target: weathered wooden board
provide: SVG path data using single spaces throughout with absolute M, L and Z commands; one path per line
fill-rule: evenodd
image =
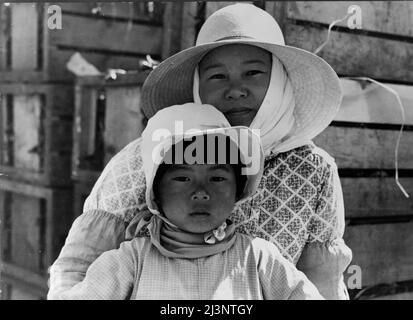
M 399 41 L 354 34 L 332 31 L 330 37 L 328 44 L 318 54 L 327 61 L 339 75 L 354 76 L 361 76 L 398 81 L 413 82 L 413 61 L 410 56 L 413 56 L 413 43 Z M 323 29 L 315 27 L 298 25 L 288 23 L 286 26 L 285 39 L 287 45 L 295 46 L 312 52 L 318 48 L 327 38 L 327 28 Z
M 72 143 L 73 107 L 73 87 L 69 85 L 56 85 L 13 83 L 1 83 L 0 88 L 1 97 L 0 152 L 1 158 L 0 167 L 2 172 L 12 178 L 31 182 L 35 181 L 48 185 L 65 185 L 69 184 Z
M 370 225 L 348 226 L 345 231 L 344 239 L 353 252 L 353 259 L 350 265 L 357 265 L 361 268 L 362 274 L 362 287 L 369 286 L 381 283 L 391 283 L 399 281 L 413 280 L 413 222 L 409 223 L 382 224 Z M 345 277 L 352 275 L 346 272 Z
M 162 29 L 161 27 L 142 25 L 132 23 L 120 22 L 114 22 L 98 19 L 94 19 L 87 17 L 71 15 L 63 15 L 62 22 L 64 28 L 49 33 L 49 40 L 50 44 L 58 48 L 62 46 L 67 47 L 85 48 L 99 50 L 105 50 L 141 54 L 161 54 Z
M 28 293 L 25 289 L 22 289 L 18 287 L 14 286 L 12 286 L 11 289 L 11 293 L 10 300 L 40 300 L 40 298 L 39 296 Z
M 231 5 L 237 3 L 236 1 L 212 1 L 210 2 L 206 2 L 206 8 L 205 19 L 206 19 L 212 14 L 216 11 L 226 6 Z M 251 2 L 253 1 L 249 1 L 247 2 Z
M 9 122 L 7 118 L 9 110 L 8 106 L 7 97 L 7 96 L 0 93 L 0 148 L 0 163 L 8 163 L 10 162 L 8 158 L 9 156 L 8 151 L 9 151 L 7 147 L 8 145 L 8 138 L 9 134 L 8 132 Z
M 47 25 L 49 14 L 46 6 L 30 4 L 12 4 L 6 9 L 2 7 L 0 11 L 0 39 L 2 44 L 0 50 L 0 70 L 2 70 L 2 81 L 16 82 L 27 81 L 33 82 L 60 81 L 73 82 L 73 76 L 66 68 L 66 63 L 74 52 L 80 52 L 93 64 L 100 70 L 105 71 L 109 68 L 121 68 L 127 70 L 135 70 L 139 68 L 139 59 L 149 54 L 156 58 L 160 58 L 162 51 L 162 27 L 163 3 L 58 3 L 63 7 L 62 16 L 62 29 L 49 29 Z M 98 14 L 91 13 L 93 8 L 101 8 Z M 9 11 L 14 21 L 8 24 Z M 37 17 L 43 12 L 41 20 Z M 154 6 L 151 14 L 150 6 Z M 8 69 L 10 62 L 12 67 Z
M 343 178 L 342 176 L 340 180 L 342 185 L 344 199 L 345 213 L 346 218 L 374 217 L 395 216 L 413 216 L 413 178 L 400 178 L 400 183 L 412 197 L 406 198 L 396 184 L 394 178 Z
M 46 299 L 48 289 L 47 282 L 47 278 L 7 263 L 1 265 L 2 273 L 2 280 L 0 283 L 3 285 L 1 299 L 6 300 L 18 300 L 22 299 L 31 300 L 35 300 Z
M 66 68 L 66 64 L 74 53 L 78 52 L 83 56 L 85 60 L 96 67 L 100 72 L 105 72 L 109 69 L 139 70 L 139 62 L 144 56 L 143 54 L 129 55 L 125 55 L 116 51 L 108 53 L 102 52 L 91 52 L 86 49 L 82 51 L 82 48 L 70 49 L 57 49 L 54 47 L 50 47 L 48 52 L 49 58 L 47 61 L 48 69 L 54 71 L 47 74 L 43 74 L 42 79 L 45 80 L 50 79 L 64 81 L 72 81 L 75 79 L 75 75 Z M 12 81 L 14 76 L 12 74 L 6 75 Z M 26 78 L 34 77 L 26 74 Z M 25 77 L 25 75 L 18 75 L 21 77 Z
M 413 292 L 405 292 L 407 293 L 403 293 L 392 295 L 382 296 L 370 299 L 371 300 L 413 300 Z
M 2 263 L 5 267 L 9 266 L 7 274 L 11 274 L 13 270 L 21 275 L 23 271 L 35 274 L 45 274 L 48 268 L 56 258 L 61 249 L 72 221 L 73 205 L 73 188 L 52 189 L 4 179 L 0 179 L 1 208 L 2 219 L 7 222 L 1 225 L 2 229 L 0 233 L 3 248 Z M 17 266 L 17 269 L 12 266 Z
M 326 150 L 331 155 L 334 157 L 339 168 L 351 168 L 364 169 L 368 168 L 381 169 L 393 169 L 395 166 L 395 148 L 399 131 L 395 130 L 384 130 L 378 129 L 338 127 L 330 126 L 314 139 L 315 144 Z M 404 131 L 400 143 L 398 158 L 399 169 L 413 169 L 413 131 Z
M 129 72 L 125 75 L 121 75 L 115 80 L 105 80 L 103 76 L 77 77 L 75 121 L 76 125 L 74 132 L 72 178 L 77 181 L 94 182 L 107 162 L 128 143 L 140 136 L 143 129 L 143 118 L 139 108 L 140 89 L 148 73 L 144 72 Z M 102 94 L 106 98 L 103 100 L 97 100 Z
M 8 66 L 9 60 L 8 53 L 9 49 L 10 27 L 11 19 L 10 8 L 5 6 L 0 6 L 0 43 L 3 45 L 0 45 L 0 70 L 4 71 L 5 70 L 10 66 Z
M 42 207 L 39 199 L 19 194 L 14 193 L 12 197 L 11 216 L 11 262 L 23 268 L 36 272 L 42 272 L 40 268 L 42 264 L 44 249 L 41 240 L 44 230 L 42 218 Z
M 60 2 L 56 3 L 51 3 L 61 6 L 63 14 L 68 12 L 72 13 L 91 14 L 95 14 L 98 16 L 145 20 L 156 22 L 160 22 L 164 3 L 156 2 L 152 3 L 152 5 L 147 2 L 89 2 L 85 3 L 65 2 Z M 150 6 L 152 6 L 153 13 L 150 12 Z
M 198 3 L 196 2 L 183 2 L 183 12 L 181 41 L 181 51 L 195 45 L 197 33 L 196 31 Z
M 108 87 L 106 90 L 106 104 L 105 127 L 104 135 L 105 147 L 105 163 L 106 163 L 127 144 L 140 136 L 143 130 L 142 120 L 143 116 L 140 110 L 139 104 L 140 100 L 140 88 L 136 87 L 128 87 L 122 88 L 112 87 L 114 88 Z
M 41 118 L 42 104 L 40 95 L 15 95 L 13 103 L 13 111 L 14 151 L 14 166 L 19 169 L 38 171 L 41 170 L 42 145 L 41 128 L 43 119 Z
M 343 99 L 334 121 L 343 121 L 367 123 L 398 124 L 402 124 L 404 111 L 405 119 L 404 123 L 407 125 L 413 125 L 413 86 L 403 85 L 397 85 L 384 83 L 384 85 L 395 91 L 399 96 L 403 106 L 403 111 L 402 111 L 395 95 L 379 85 L 365 81 L 361 82 L 347 79 L 341 79 L 341 84 L 343 91 Z
M 311 1 L 292 1 L 288 3 L 288 18 L 311 21 L 329 24 L 335 20 L 344 18 L 348 12 L 348 8 L 352 5 L 356 5 L 360 7 L 362 20 L 362 29 L 366 30 L 398 35 L 413 36 L 413 20 L 411 14 L 413 11 L 413 3 L 408 1 L 325 1 L 321 2 Z M 336 25 L 347 27 L 347 21 L 343 21 Z
M 181 50 L 182 33 L 183 29 L 183 20 L 185 19 L 183 15 L 183 9 L 185 4 L 181 2 L 169 2 L 165 4 L 165 8 L 163 19 L 163 24 L 162 53 L 161 57 L 163 60 L 176 53 Z
M 13 4 L 11 12 L 11 25 L 12 23 L 11 36 L 12 39 L 11 44 L 11 67 L 15 70 L 34 70 L 37 68 L 38 50 L 38 34 L 39 36 L 38 27 L 39 26 L 38 19 L 38 14 L 36 4 L 31 3 L 23 4 Z

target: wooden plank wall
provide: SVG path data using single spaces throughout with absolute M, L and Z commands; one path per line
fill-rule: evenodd
M 66 67 L 66 63 L 75 52 L 79 52 L 84 58 L 104 73 L 109 68 L 131 70 L 138 70 L 147 54 L 156 59 L 160 59 L 163 53 L 168 56 L 170 52 L 165 44 L 168 38 L 163 25 L 174 20 L 174 16 L 164 17 L 164 6 L 173 9 L 181 5 L 176 3 L 121 2 L 117 3 L 93 2 L 53 2 L 49 3 L 22 3 L 0 4 L 0 170 L 6 180 L 0 180 L 0 215 L 7 217 L 8 225 L 0 231 L 0 240 L 4 253 L 0 259 L 4 298 L 8 299 L 44 297 L 45 284 L 43 271 L 53 262 L 60 250 L 73 217 L 73 182 L 71 178 L 73 143 L 72 139 L 74 112 L 74 76 Z M 138 102 L 140 92 L 130 86 L 123 90 L 113 86 L 104 92 L 110 107 L 107 111 L 103 141 L 107 142 L 106 160 L 131 139 L 139 134 L 140 118 L 139 112 L 132 112 L 134 107 L 139 111 Z M 96 134 L 95 127 L 103 108 L 93 108 L 100 94 L 98 89 L 91 95 L 85 95 L 82 106 L 92 106 L 87 117 L 90 121 L 86 137 L 85 155 L 95 147 Z M 48 5 L 58 4 L 62 10 L 62 29 L 50 29 L 47 24 L 50 15 L 47 11 Z M 101 163 L 106 162 L 102 152 Z M 188 14 L 190 6 L 184 5 Z M 80 202 L 75 199 L 75 206 Z M 132 130 L 121 130 L 127 127 Z
M 70 155 L 72 148 L 72 141 L 70 133 L 72 128 L 73 110 L 73 86 L 65 85 L 41 84 L 0 83 L 0 112 L 1 116 L 0 131 L 1 138 L 0 143 L 0 170 L 11 178 L 48 185 L 70 185 Z
M 73 197 L 71 188 L 64 188 L 54 189 L 32 185 L 0 178 L 0 218 L 2 222 L 0 230 L 1 241 L 0 254 L 0 270 L 2 278 L 5 282 L 5 298 L 15 298 L 22 297 L 23 292 L 27 294 L 26 298 L 45 298 L 47 291 L 47 269 L 57 256 L 65 240 L 72 217 Z
M 411 17 L 413 2 L 403 1 L 382 2 L 378 1 L 361 2 L 353 1 L 322 2 L 304 1 L 281 2 L 266 1 L 254 3 L 275 17 L 284 32 L 286 44 L 313 52 L 326 40 L 329 23 L 347 16 L 349 5 L 359 5 L 362 15 L 362 29 L 349 29 L 345 20 L 332 29 L 329 42 L 318 54 L 332 66 L 340 77 L 359 76 L 369 77 L 383 82 L 399 93 L 405 109 L 406 118 L 405 127 L 399 147 L 398 160 L 400 182 L 412 197 L 406 198 L 395 183 L 395 148 L 402 120 L 400 108 L 395 97 L 390 93 L 376 85 L 343 79 L 344 99 L 338 114 L 330 126 L 315 139 L 315 143 L 335 157 L 342 183 L 346 212 L 347 227 L 344 238 L 353 251 L 353 265 L 361 266 L 363 290 L 350 290 L 351 297 L 361 299 L 413 299 L 413 199 L 413 59 L 413 21 Z M 206 2 L 206 18 L 218 9 L 234 2 Z M 346 274 L 347 280 L 351 274 Z
M 349 1 L 329 2 L 297 2 L 290 2 L 286 7 L 286 13 L 287 22 L 285 26 L 286 34 L 286 42 L 290 45 L 297 46 L 313 52 L 326 39 L 328 26 L 332 21 L 345 17 L 348 7 L 353 4 L 357 5 L 361 8 L 362 18 L 362 30 L 350 30 L 347 26 L 347 21 L 342 22 L 332 31 L 330 43 L 320 52 L 320 56 L 332 65 L 339 75 L 366 76 L 391 82 L 396 81 L 413 83 L 413 62 L 411 58 L 413 51 L 413 23 L 410 13 L 413 7 L 413 3 L 406 1 L 382 2 L 378 1 L 366 2 Z
M 4 39 L 6 45 L 2 47 L 0 55 L 0 70 L 2 70 L 2 81 L 68 81 L 73 82 L 74 76 L 66 69 L 65 64 L 75 52 L 79 52 L 91 63 L 103 72 L 110 68 L 119 68 L 127 70 L 139 70 L 139 61 L 149 53 L 154 59 L 159 59 L 162 53 L 163 39 L 163 10 L 164 4 L 159 2 L 153 4 L 153 12 L 148 12 L 148 3 L 101 3 L 97 2 L 79 3 L 56 2 L 46 4 L 13 4 L 8 7 L 0 6 L 1 27 L 0 34 L 0 40 Z M 62 29 L 49 29 L 47 25 L 49 15 L 47 11 L 47 5 L 58 4 L 62 10 Z
M 361 266 L 363 291 L 351 290 L 351 296 L 360 299 L 371 299 L 383 297 L 390 299 L 413 297 L 411 281 L 413 277 L 413 200 L 406 198 L 395 183 L 395 147 L 402 121 L 400 108 L 395 97 L 390 93 L 376 85 L 342 79 L 344 99 L 335 121 L 315 139 L 315 143 L 335 157 L 341 178 L 345 204 L 347 225 L 344 238 L 353 251 L 353 265 Z M 412 2 L 287 2 L 284 8 L 283 27 L 285 31 L 286 44 L 313 51 L 326 40 L 328 26 L 331 22 L 346 16 L 349 5 L 358 4 L 362 11 L 362 30 L 349 30 L 346 20 L 332 29 L 329 43 L 318 53 L 335 69 L 339 76 L 366 76 L 385 82 L 400 94 L 406 113 L 406 126 L 400 144 L 398 156 L 400 182 L 413 197 L 413 135 L 412 131 L 413 117 L 413 71 L 411 58 L 413 51 L 413 22 L 409 16 L 413 6 Z
M 139 102 L 140 98 L 141 87 L 148 73 L 142 72 L 130 72 L 124 75 L 119 75 L 116 80 L 105 80 L 103 76 L 87 76 L 78 78 L 76 86 L 76 101 L 74 142 L 72 176 L 73 180 L 89 183 L 94 183 L 104 166 L 114 155 L 130 142 L 140 136 L 144 126 Z

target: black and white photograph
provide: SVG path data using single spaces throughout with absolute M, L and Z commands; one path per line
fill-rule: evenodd
M 162 1 L 0 2 L 0 300 L 163 300 L 154 314 L 169 316 L 220 318 L 225 315 L 241 318 L 258 313 L 255 300 L 413 300 L 413 1 Z M 204 301 L 204 305 L 190 305 L 194 300 Z M 172 300 L 187 301 L 185 306 Z

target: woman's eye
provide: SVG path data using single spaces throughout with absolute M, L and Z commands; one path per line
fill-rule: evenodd
M 249 76 L 253 76 L 255 75 L 264 73 L 263 71 L 259 70 L 251 70 L 247 72 L 246 75 Z
M 187 177 L 183 176 L 180 176 L 172 178 L 172 180 L 182 182 L 186 182 L 191 180 Z
M 212 176 L 211 181 L 215 182 L 219 182 L 226 181 L 227 179 L 223 177 L 215 176 L 217 177 L 213 177 Z

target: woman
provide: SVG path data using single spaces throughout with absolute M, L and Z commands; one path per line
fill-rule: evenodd
M 142 134 L 142 157 L 146 183 L 146 202 L 149 210 L 138 213 L 146 216 L 139 219 L 149 229 L 149 237 L 139 237 L 123 242 L 118 249 L 107 251 L 96 259 L 88 269 L 83 280 L 59 297 L 66 300 L 81 299 L 142 300 L 146 299 L 179 300 L 219 300 L 299 300 L 322 299 L 319 292 L 303 273 L 298 271 L 293 264 L 283 257 L 275 245 L 267 241 L 235 232 L 236 226 L 228 218 L 231 214 L 235 203 L 254 194 L 261 179 L 263 166 L 263 155 L 259 137 L 246 127 L 231 127 L 224 115 L 211 105 L 188 103 L 163 109 L 151 118 Z M 166 128 L 169 132 L 154 141 L 153 137 L 160 128 Z M 253 153 L 257 165 L 252 168 L 248 160 L 248 153 Z M 178 129 L 174 128 L 174 119 L 183 125 Z M 245 168 L 254 169 L 243 175 Z M 188 129 L 195 128 L 197 132 L 189 133 Z M 186 155 L 196 153 L 195 159 Z M 236 159 L 230 155 L 237 155 Z
M 243 125 L 259 130 L 266 158 L 263 178 L 256 194 L 240 203 L 230 217 L 239 227 L 240 232 L 263 238 L 275 244 L 286 258 L 298 266 L 317 287 L 326 299 L 347 299 L 348 295 L 341 276 L 351 259 L 351 253 L 342 240 L 344 229 L 344 210 L 341 188 L 334 160 L 325 152 L 312 144 L 311 139 L 327 127 L 334 117 L 341 101 L 341 93 L 338 76 L 323 59 L 301 49 L 285 46 L 283 36 L 277 23 L 268 13 L 250 4 L 237 4 L 223 8 L 209 17 L 199 32 L 196 45 L 165 60 L 149 75 L 142 89 L 141 106 L 146 117 L 150 118 L 159 110 L 170 105 L 196 102 L 213 105 L 226 116 L 231 125 Z M 84 212 L 74 223 L 59 257 L 51 269 L 49 298 L 54 298 L 83 279 L 87 267 L 103 252 L 118 247 L 123 240 L 133 237 L 137 211 L 145 210 L 145 183 L 140 154 L 140 138 L 127 146 L 111 160 L 101 175 L 85 203 Z

